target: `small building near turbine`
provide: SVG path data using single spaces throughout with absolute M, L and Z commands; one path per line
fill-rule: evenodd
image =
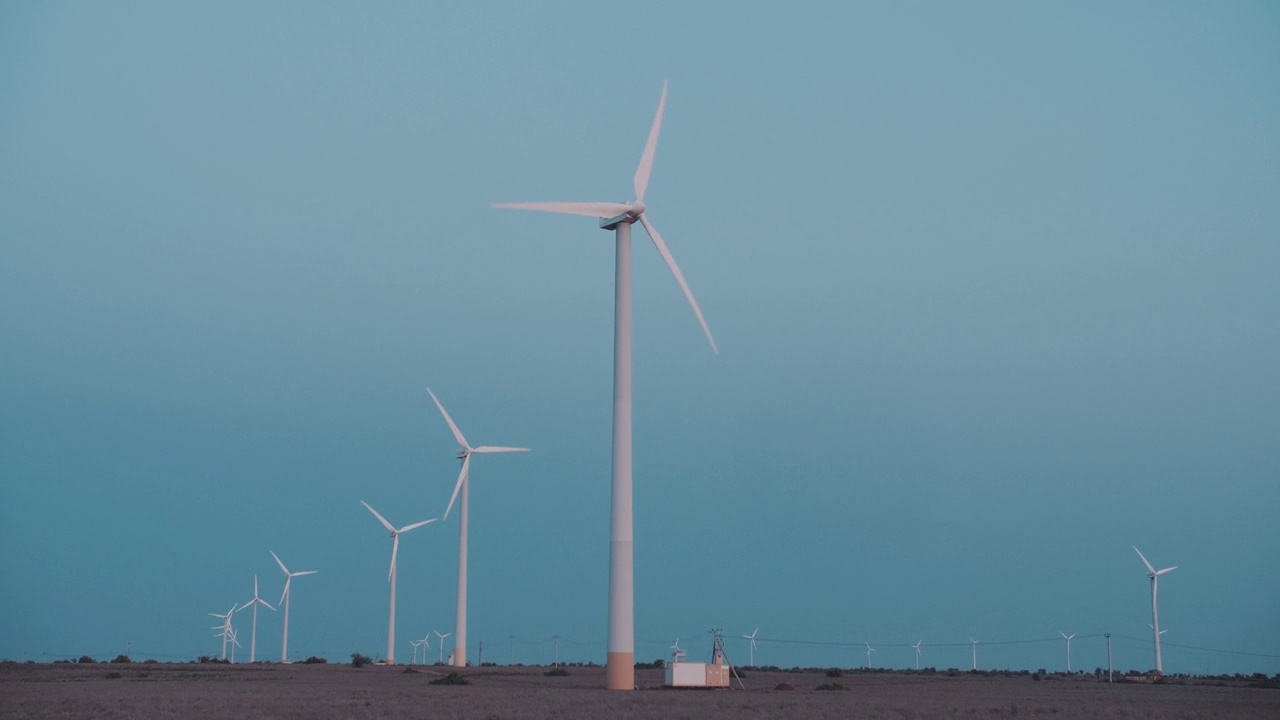
M 713 659 L 712 663 L 684 662 L 685 652 L 677 647 L 673 648 L 673 655 L 665 670 L 665 686 L 679 688 L 728 688 L 730 684 L 731 669 L 718 642 L 713 648 Z

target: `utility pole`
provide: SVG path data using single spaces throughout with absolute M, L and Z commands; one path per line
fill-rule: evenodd
M 555 635 L 553 639 L 554 639 L 554 666 L 559 668 L 558 655 L 558 646 L 560 638 L 560 635 Z
M 1108 671 L 1108 682 L 1113 683 L 1112 674 L 1112 663 L 1111 640 L 1111 633 L 1107 632 L 1105 635 L 1107 643 Z

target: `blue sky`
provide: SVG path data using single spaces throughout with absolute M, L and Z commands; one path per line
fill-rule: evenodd
M 919 639 L 928 665 L 967 667 L 970 637 L 982 639 L 981 666 L 1058 669 L 1066 654 L 1058 643 L 993 644 L 1076 632 L 1074 666 L 1103 665 L 1102 632 L 1115 632 L 1118 667 L 1150 667 L 1148 586 L 1134 543 L 1158 566 L 1179 565 L 1160 585 L 1167 671 L 1280 671 L 1280 432 L 1279 383 L 1280 12 L 1269 3 L 865 4 L 846 8 L 747 6 L 731 13 L 677 3 L 270 4 L 16 3 L 0 9 L 0 658 L 135 652 L 184 659 L 217 651 L 206 614 L 249 599 L 255 572 L 274 601 L 282 580 L 267 551 L 318 575 L 298 580 L 291 614 L 290 655 L 379 653 L 385 644 L 387 539 L 361 498 L 399 525 L 442 514 L 457 473 L 453 440 L 423 388 L 430 384 L 473 443 L 531 446 L 531 454 L 480 457 L 472 473 L 470 637 L 505 662 L 513 633 L 518 662 L 547 662 L 557 633 L 563 660 L 603 660 L 606 610 L 613 278 L 611 237 L 589 219 L 491 210 L 493 201 L 626 199 L 664 79 L 672 84 L 647 204 L 699 301 L 722 352 L 714 356 L 660 257 L 639 233 L 634 247 L 637 656 L 648 659 L 714 626 L 736 635 L 760 628 L 759 663 L 860 665 L 869 640 L 879 663 L 907 667 Z M 397 616 L 403 660 L 408 637 L 452 630 L 458 526 L 452 517 L 403 538 Z M 260 617 L 260 649 L 279 647 L 279 618 Z

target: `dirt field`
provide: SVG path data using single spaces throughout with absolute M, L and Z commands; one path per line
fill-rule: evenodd
M 1001 677 L 852 673 L 833 679 L 821 673 L 747 672 L 744 690 L 661 690 L 662 670 L 637 671 L 638 692 L 612 693 L 603 690 L 603 668 L 571 667 L 569 677 L 544 677 L 545 667 L 471 667 L 463 672 L 471 686 L 430 685 L 447 672 L 447 668 L 417 667 L 413 674 L 400 667 L 334 665 L 64 664 L 0 665 L 0 719 L 13 720 L 60 718 L 160 718 L 221 717 L 251 720 L 262 718 L 602 718 L 617 720 L 636 718 L 696 719 L 721 718 L 944 718 L 957 717 L 1146 718 L 1280 718 L 1280 690 L 1213 684 L 1116 684 L 1061 678 Z M 839 683 L 843 690 L 817 690 L 823 683 Z M 790 683 L 794 691 L 775 690 L 780 683 Z

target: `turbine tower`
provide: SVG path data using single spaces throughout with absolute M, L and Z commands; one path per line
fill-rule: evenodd
M 489 446 L 471 447 L 434 393 L 427 387 L 428 392 L 439 409 L 460 446 L 457 456 L 462 462 L 460 474 L 443 518 L 446 519 L 461 491 L 459 523 L 459 550 L 455 632 L 456 636 L 453 657 L 453 666 L 466 667 L 467 623 L 467 551 L 469 492 L 469 464 L 473 454 L 516 452 L 528 452 L 528 448 Z
M 284 564 L 272 550 L 270 553 L 286 576 L 286 581 L 280 602 L 284 607 L 283 618 L 282 649 L 281 654 L 281 663 L 285 665 L 289 662 L 287 658 L 287 648 L 289 623 L 290 591 L 292 578 L 309 575 L 318 573 L 315 571 L 290 572 Z
M 742 637 L 749 640 L 749 650 L 750 666 L 755 668 L 754 659 L 754 651 L 757 645 L 755 639 L 758 632 L 758 628 L 749 635 L 743 635 Z
M 1135 550 L 1148 570 L 1148 577 L 1150 581 L 1152 602 L 1153 621 L 1151 625 L 1153 630 L 1156 667 L 1157 672 L 1163 674 L 1160 640 L 1161 631 L 1159 629 L 1157 598 L 1158 588 L 1158 577 L 1175 570 L 1177 566 L 1170 567 L 1157 571 L 1134 545 Z
M 231 619 L 237 607 L 234 604 L 231 609 L 225 614 L 209 613 L 210 616 L 222 619 L 223 623 L 219 626 L 215 626 L 211 629 L 219 630 L 222 641 L 222 649 L 220 659 L 226 661 L 227 644 L 230 639 L 232 631 Z
M 607 663 L 607 688 L 617 690 L 634 690 L 634 573 L 632 491 L 632 378 L 631 321 L 631 225 L 640 221 L 689 302 L 714 352 L 718 353 L 714 338 L 684 277 L 661 236 L 646 216 L 644 198 L 651 173 L 667 96 L 667 85 L 664 81 L 661 98 L 640 162 L 633 179 L 635 200 L 623 203 L 599 202 L 527 202 L 494 204 L 498 208 L 551 212 L 600 218 L 599 227 L 616 232 L 613 441 L 611 493 L 610 555 Z
M 261 605 L 275 612 L 274 608 L 259 597 L 258 579 L 255 573 L 254 580 L 254 594 L 253 598 L 242 606 L 238 608 L 237 612 L 253 606 L 251 633 L 250 664 L 256 662 L 256 626 L 257 606 Z
M 439 664 L 443 664 L 443 640 L 453 634 L 449 633 L 442 634 L 437 631 L 433 630 L 433 633 L 438 637 L 439 657 Z
M 390 600 L 389 621 L 387 641 L 386 663 L 389 667 L 395 664 L 394 645 L 394 636 L 396 601 L 396 565 L 400 535 L 433 522 L 436 518 L 418 522 L 397 529 L 375 510 L 361 499 L 361 504 L 365 506 L 389 532 L 393 542 L 388 580 L 390 587 Z
M 972 668 L 975 672 L 977 670 L 976 657 L 976 646 L 981 642 L 971 638 L 972 648 L 972 655 L 973 661 Z
M 1071 658 L 1071 640 L 1075 637 L 1077 633 L 1074 633 L 1068 636 L 1063 632 L 1059 632 L 1066 642 L 1067 662 L 1067 672 L 1072 673 Z
M 920 670 L 920 661 L 922 640 L 921 640 L 911 646 L 915 649 L 916 665 L 916 670 Z

